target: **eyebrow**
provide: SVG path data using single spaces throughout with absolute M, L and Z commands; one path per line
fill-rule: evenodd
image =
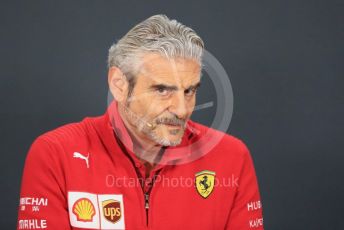
M 195 84 L 190 86 L 190 87 L 185 90 L 191 90 L 189 89 L 194 90 L 195 90 L 200 87 L 201 83 L 199 82 Z
M 173 85 L 159 84 L 155 84 L 157 85 L 153 85 L 149 87 L 150 89 L 154 90 L 161 89 L 165 89 L 170 91 L 174 91 L 178 90 L 178 87 Z M 197 89 L 199 86 L 200 88 L 200 82 L 197 83 L 193 85 L 192 85 L 186 89 L 184 90 Z
M 157 85 L 153 85 L 149 87 L 150 89 L 154 90 L 161 89 L 165 89 L 171 91 L 176 91 L 178 88 L 175 86 L 168 85 L 162 84 L 155 84 Z

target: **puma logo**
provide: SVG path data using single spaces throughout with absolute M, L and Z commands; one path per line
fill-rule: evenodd
M 89 168 L 89 152 L 87 156 L 87 157 L 78 152 L 74 152 L 73 156 L 74 158 L 78 158 L 82 159 L 86 161 L 87 168 Z

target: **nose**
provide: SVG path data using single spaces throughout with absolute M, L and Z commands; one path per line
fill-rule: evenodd
M 185 119 L 187 115 L 187 107 L 185 99 L 185 96 L 183 91 L 176 92 L 171 99 L 171 103 L 169 109 L 170 112 L 174 114 L 180 119 Z

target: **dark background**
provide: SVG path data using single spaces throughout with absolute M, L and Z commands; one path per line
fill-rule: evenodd
M 41 1 L 1 1 L 0 12 L 1 33 L 0 42 L 1 52 L 0 59 L 1 82 L 0 87 L 1 117 L 1 159 L 0 163 L 1 183 L 1 194 L 0 229 L 15 229 L 22 169 L 27 151 L 33 140 L 42 133 L 69 122 L 78 121 L 87 116 L 97 116 L 103 114 L 107 105 L 107 75 L 106 62 L 108 47 L 138 22 L 154 14 L 163 13 L 195 29 L 204 40 L 207 48 L 222 64 L 229 74 L 234 93 L 234 114 L 228 132 L 244 140 L 250 149 L 254 160 L 263 204 L 265 229 L 343 229 L 344 162 L 343 151 L 344 74 L 343 67 L 343 1 L 312 1 L 308 0 L 290 1 L 275 0 L 249 1 L 243 0 L 215 2 L 195 1 L 70 1 L 66 2 L 45 0 Z M 207 122 L 212 118 L 204 110 L 201 122 Z

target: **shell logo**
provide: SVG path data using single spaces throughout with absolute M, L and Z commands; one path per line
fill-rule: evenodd
M 74 204 L 72 210 L 73 212 L 76 216 L 78 221 L 91 222 L 93 221 L 93 217 L 95 214 L 95 208 L 91 201 L 89 199 L 85 198 L 80 198 L 82 199 L 78 199 Z

